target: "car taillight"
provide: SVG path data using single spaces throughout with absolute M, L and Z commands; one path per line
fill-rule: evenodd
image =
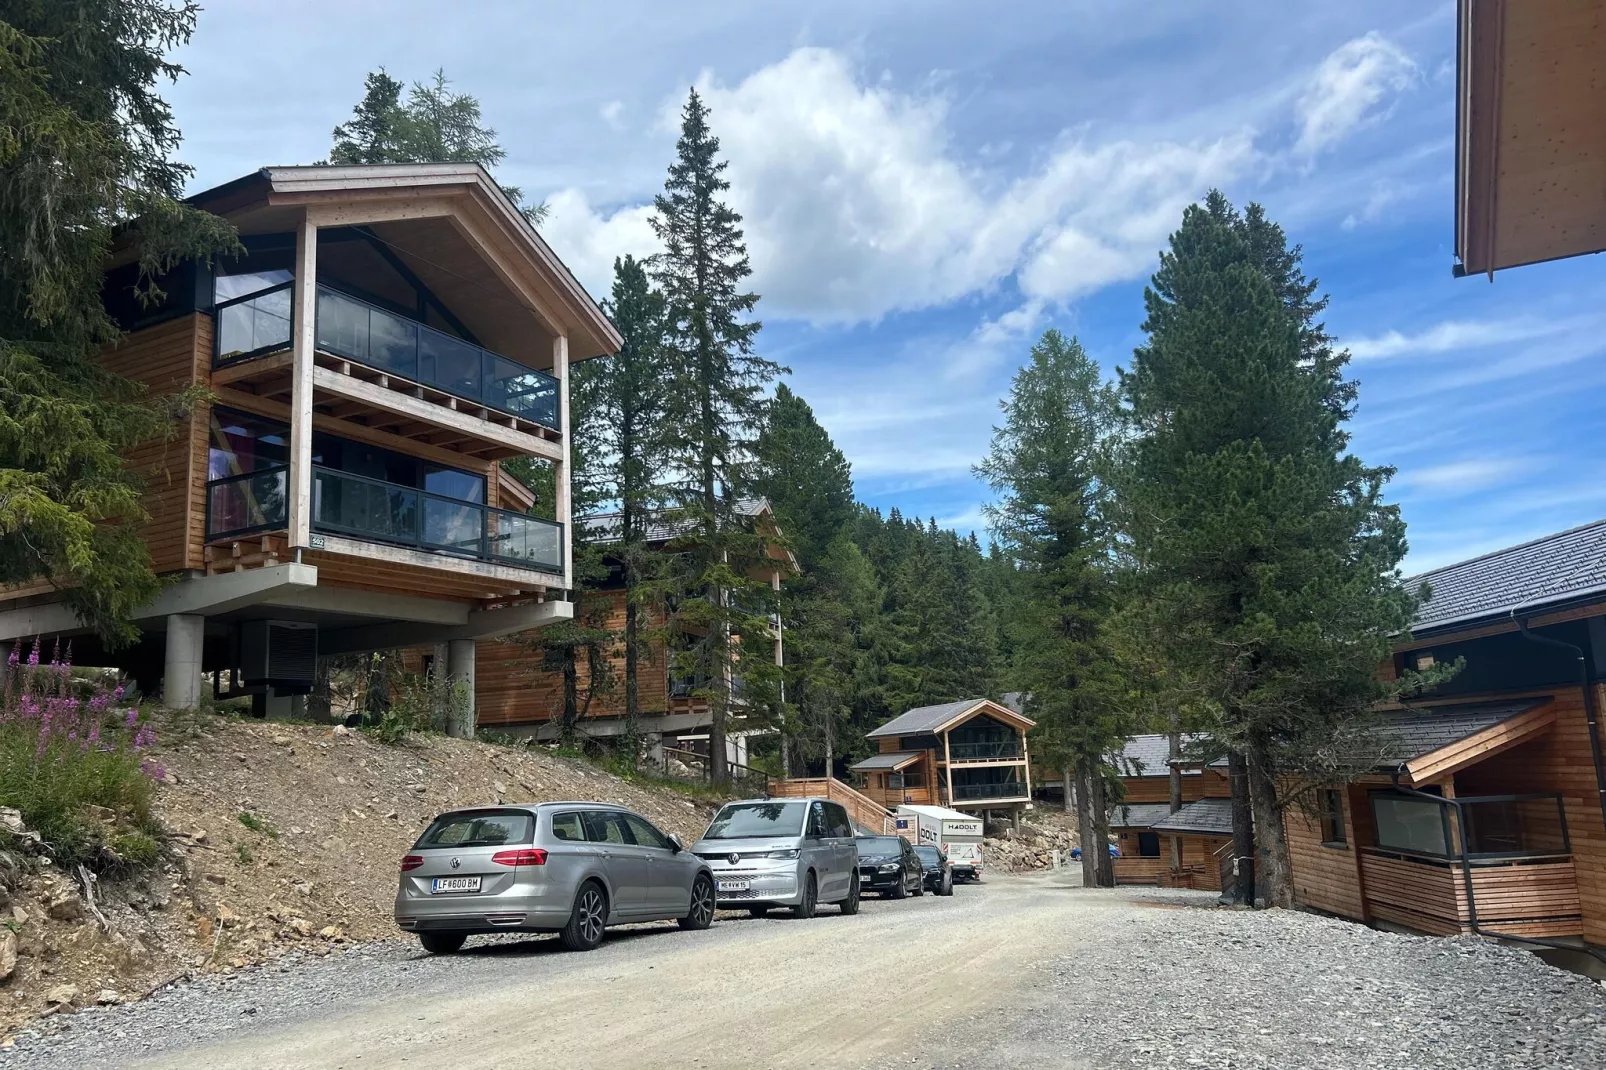
M 415 855 L 408 855 L 401 859 L 400 868 L 403 873 L 417 868 L 423 865 L 425 859 L 421 856 Z
M 547 851 L 539 848 L 528 848 L 516 850 L 502 851 L 493 854 L 491 861 L 496 864 L 507 866 L 544 865 L 547 859 Z

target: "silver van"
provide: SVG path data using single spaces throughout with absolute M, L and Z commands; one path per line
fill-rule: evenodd
M 456 952 L 471 934 L 509 931 L 558 932 L 565 947 L 588 951 L 601 943 L 605 927 L 623 923 L 674 919 L 685 929 L 707 929 L 715 911 L 714 877 L 710 866 L 640 815 L 621 807 L 588 801 L 457 809 L 437 817 L 402 860 L 394 916 L 401 929 L 416 933 L 427 952 Z
M 844 806 L 825 798 L 750 799 L 723 805 L 691 852 L 708 864 L 715 879 L 718 905 L 723 909 L 745 909 L 760 917 L 773 907 L 789 907 L 796 918 L 812 918 L 819 903 L 838 903 L 842 914 L 856 914 L 860 903 L 856 844 L 852 825 Z

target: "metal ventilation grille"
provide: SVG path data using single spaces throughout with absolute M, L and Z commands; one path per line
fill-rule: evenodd
M 270 622 L 268 626 L 268 677 L 273 681 L 287 684 L 298 683 L 312 684 L 315 679 L 317 651 L 317 629 L 312 627 L 292 627 Z

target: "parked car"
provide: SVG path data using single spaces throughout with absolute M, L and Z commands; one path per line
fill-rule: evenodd
M 746 909 L 756 917 L 775 907 L 789 907 L 796 918 L 811 918 L 820 903 L 837 903 L 843 914 L 856 914 L 861 895 L 856 874 L 857 859 L 851 821 L 844 807 L 826 798 L 745 800 L 725 804 L 691 850 L 710 868 L 715 880 L 718 906 L 723 909 Z
M 887 897 L 901 899 L 911 894 L 918 896 L 924 894 L 925 886 L 922 863 L 914 848 L 904 836 L 862 836 L 857 839 L 859 878 L 861 890 L 875 891 Z
M 914 850 L 922 865 L 925 888 L 940 896 L 952 896 L 954 887 L 954 868 L 947 855 L 942 849 L 935 845 L 915 845 Z
M 715 880 L 708 865 L 642 816 L 624 808 L 603 803 L 563 802 L 454 810 L 435 818 L 402 861 L 394 914 L 400 928 L 417 934 L 426 951 L 439 954 L 459 951 L 468 935 L 503 931 L 559 932 L 565 948 L 590 951 L 601 943 L 605 928 L 615 924 L 674 919 L 685 929 L 708 929 L 715 910 Z
M 1107 844 L 1109 854 L 1112 859 L 1120 857 L 1120 852 L 1118 846 L 1114 844 Z M 1070 856 L 1072 860 L 1080 860 L 1082 857 L 1082 850 L 1080 846 L 1076 846 L 1071 849 Z

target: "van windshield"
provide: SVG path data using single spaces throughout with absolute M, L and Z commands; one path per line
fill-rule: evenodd
M 714 817 L 703 839 L 731 839 L 755 837 L 781 837 L 801 835 L 807 804 L 800 801 L 760 802 L 728 804 Z

